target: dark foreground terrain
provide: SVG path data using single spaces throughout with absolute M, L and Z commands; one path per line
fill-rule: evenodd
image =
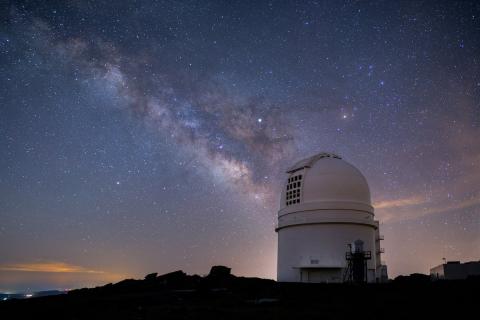
M 264 279 L 236 277 L 229 274 L 229 269 L 224 267 L 214 267 L 208 276 L 204 277 L 187 275 L 181 271 L 158 276 L 154 274 L 149 275 L 143 280 L 125 280 L 118 283 L 95 288 L 74 290 L 64 295 L 5 301 L 0 302 L 0 319 L 182 319 L 341 319 L 352 318 L 387 319 L 437 319 L 442 318 L 458 319 L 465 317 L 476 319 L 480 313 L 480 282 L 479 278 L 460 281 L 441 281 L 431 282 L 427 276 L 417 275 L 398 278 L 387 284 L 370 284 L 366 285 L 344 284 L 286 284 Z

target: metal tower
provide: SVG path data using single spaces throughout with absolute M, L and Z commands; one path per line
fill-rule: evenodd
M 354 243 L 354 248 L 352 251 L 352 246 L 353 245 L 349 244 L 349 251 L 346 252 L 347 267 L 344 274 L 343 280 L 344 282 L 363 283 L 367 283 L 367 261 L 371 259 L 371 251 L 363 251 L 363 240 L 356 240 Z

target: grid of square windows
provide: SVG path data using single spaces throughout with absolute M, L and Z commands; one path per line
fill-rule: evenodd
M 286 205 L 288 206 L 294 204 L 300 203 L 301 193 L 302 177 L 301 173 L 300 175 L 293 176 L 288 179 L 288 181 L 286 191 Z

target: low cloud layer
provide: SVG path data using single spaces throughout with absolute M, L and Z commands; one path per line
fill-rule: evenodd
M 77 273 L 100 274 L 105 274 L 104 271 L 90 269 L 82 266 L 70 264 L 63 262 L 34 262 L 32 263 L 19 263 L 0 265 L 0 271 L 28 272 L 35 272 L 58 273 Z

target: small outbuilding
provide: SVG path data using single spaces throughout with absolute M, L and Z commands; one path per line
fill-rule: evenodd
M 480 261 L 474 261 L 462 263 L 459 261 L 449 261 L 443 264 L 442 264 L 430 269 L 430 274 L 433 279 L 437 279 L 456 280 L 466 279 L 471 276 L 480 276 Z

